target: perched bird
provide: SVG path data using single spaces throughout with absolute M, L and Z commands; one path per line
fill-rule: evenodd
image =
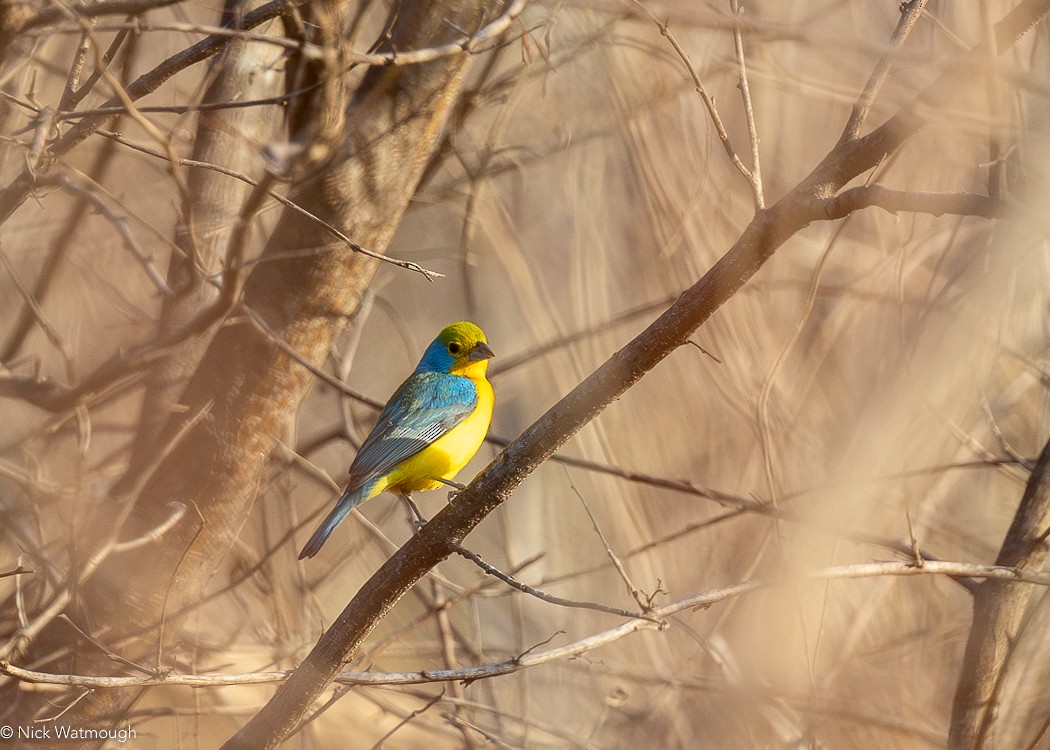
M 464 321 L 448 325 L 428 346 L 415 370 L 394 393 L 384 408 L 371 432 L 362 444 L 349 470 L 350 477 L 345 490 L 333 509 L 303 548 L 298 559 L 314 557 L 334 530 L 355 506 L 387 490 L 400 493 L 435 489 L 454 477 L 471 459 L 482 444 L 490 423 L 494 402 L 493 390 L 486 378 L 488 359 L 494 356 L 481 329 L 473 323 Z

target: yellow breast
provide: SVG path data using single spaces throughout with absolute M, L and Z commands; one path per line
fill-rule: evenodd
M 478 401 L 475 411 L 462 422 L 422 451 L 404 461 L 389 473 L 383 487 L 376 487 L 376 493 L 386 490 L 405 492 L 432 490 L 443 486 L 439 479 L 450 480 L 473 458 L 483 442 L 490 424 L 494 403 L 494 394 L 491 386 L 482 373 L 480 378 L 471 378 L 477 387 Z

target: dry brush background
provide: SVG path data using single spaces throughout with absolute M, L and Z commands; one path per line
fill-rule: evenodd
M 568 443 L 537 470 L 465 542 L 488 562 L 553 596 L 639 610 L 620 569 L 655 607 L 756 577 L 775 582 L 576 654 L 471 683 L 333 687 L 318 714 L 286 747 L 939 747 L 945 743 L 973 612 L 973 581 L 930 575 L 803 580 L 808 572 L 842 564 L 905 560 L 912 545 L 943 561 L 994 563 L 1047 433 L 1049 52 L 1044 21 L 996 60 L 971 68 L 972 85 L 925 115 L 929 123 L 867 177 L 893 190 L 992 195 L 996 217 L 869 208 L 801 230 L 692 337 Z M 667 27 L 712 96 L 741 161 L 751 164 L 731 3 L 531 2 L 500 38 L 474 52 L 465 95 L 404 214 L 363 243 L 391 254 L 445 275 L 431 282 L 413 270 L 361 261 L 363 301 L 319 367 L 374 401 L 384 401 L 440 326 L 465 317 L 481 324 L 496 352 L 494 438 L 510 440 L 641 330 L 724 254 L 755 215 L 754 194 L 724 152 L 689 70 L 660 26 Z M 49 410 L 5 386 L 0 403 L 0 570 L 34 570 L 1 579 L 0 659 L 45 673 L 99 674 L 98 644 L 147 668 L 190 674 L 236 674 L 293 669 L 364 581 L 415 531 L 401 501 L 384 495 L 351 516 L 318 558 L 300 564 L 294 557 L 333 497 L 376 411 L 299 368 L 310 389 L 263 436 L 268 458 L 248 490 L 255 502 L 193 608 L 146 649 L 142 636 L 98 626 L 129 605 L 114 569 L 149 565 L 167 535 L 125 552 L 104 548 L 127 515 L 121 479 L 142 447 L 144 380 L 138 373 Z M 168 152 L 188 158 L 204 132 L 193 110 L 215 73 L 198 63 L 136 103 L 177 109 L 126 116 L 59 157 L 0 227 L 0 376 L 76 384 L 115 356 L 158 340 L 166 271 L 195 192 L 192 164 L 172 170 Z M 767 205 L 801 181 L 835 144 L 871 72 L 884 57 L 894 64 L 869 117 L 878 126 L 981 41 L 1015 1 L 928 2 L 900 50 L 889 45 L 902 10 L 894 2 L 757 0 L 744 7 L 740 27 Z M 537 654 L 616 628 L 624 617 L 557 605 L 518 592 L 456 557 L 442 564 L 391 610 L 346 669 L 395 672 L 471 667 Z M 0 110 L 0 189 L 10 189 L 70 119 L 38 127 L 40 107 L 58 109 L 82 29 L 66 4 L 52 21 L 6 39 Z M 217 748 L 273 694 L 268 685 L 147 687 L 91 720 L 135 727 L 134 748 Z M 986 747 L 1048 747 L 1046 608 L 1037 592 L 997 692 L 999 716 Z M 96 108 L 125 83 L 202 38 L 193 26 L 218 26 L 220 7 L 191 1 L 151 10 L 80 109 Z M 0 724 L 68 718 L 107 689 L 41 685 L 3 677 Z M 224 133 L 249 154 L 238 171 L 260 176 L 279 159 L 281 107 L 269 104 L 267 135 L 227 122 Z M 252 209 L 244 240 L 247 282 L 284 206 L 265 195 Z M 350 38 L 362 52 L 381 34 L 388 4 L 364 2 Z M 84 71 L 95 70 L 123 15 L 100 16 Z M 219 224 L 196 223 L 199 243 L 233 231 L 247 188 Z M 255 74 L 283 93 L 285 59 L 261 43 L 271 57 Z M 107 581 L 76 580 L 103 548 Z M 459 479 L 472 478 L 500 449 L 488 444 Z M 443 491 L 416 497 L 428 517 L 444 505 Z M 234 306 L 224 331 L 244 330 L 246 311 Z M 318 141 L 355 123 L 319 124 Z M 108 674 L 141 676 L 144 671 L 111 663 Z

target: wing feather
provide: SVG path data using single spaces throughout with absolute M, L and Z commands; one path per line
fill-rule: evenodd
M 401 462 L 419 452 L 445 434 L 469 416 L 474 410 L 478 401 L 476 385 L 468 378 L 449 373 L 425 372 L 414 372 L 395 392 L 381 413 L 373 430 L 362 444 L 350 468 L 350 477 L 347 491 L 351 492 L 375 477 L 381 476 Z

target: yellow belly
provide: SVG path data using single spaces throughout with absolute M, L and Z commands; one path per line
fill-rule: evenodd
M 490 424 L 494 402 L 494 395 L 490 384 L 483 378 L 474 381 L 478 391 L 478 403 L 473 413 L 454 428 L 423 450 L 404 461 L 387 474 L 385 482 L 380 482 L 374 494 L 387 490 L 403 493 L 436 489 L 442 486 L 440 479 L 451 480 L 473 457 L 483 442 Z

